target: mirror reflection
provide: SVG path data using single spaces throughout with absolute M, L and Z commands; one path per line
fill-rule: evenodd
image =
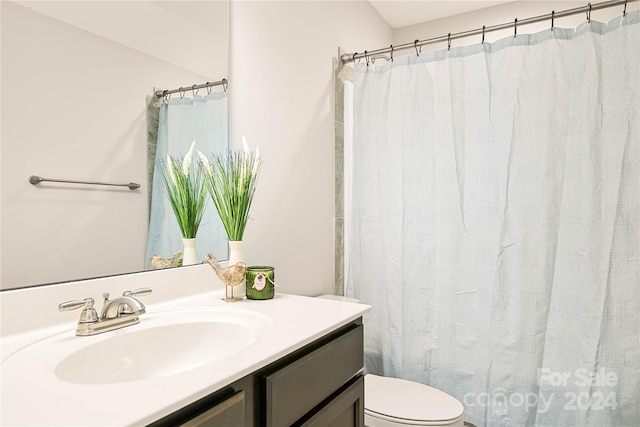
M 150 189 L 148 177 L 153 165 L 148 159 L 150 129 L 147 125 L 147 105 L 155 89 L 174 89 L 226 78 L 228 74 L 229 10 L 228 1 L 130 1 L 108 2 L 80 1 L 1 1 L 2 58 L 1 65 L 2 100 L 1 121 L 1 212 L 0 285 L 5 289 L 140 271 L 150 266 L 146 251 L 149 217 Z M 32 185 L 28 180 L 32 174 L 48 178 L 115 183 L 140 183 L 140 189 L 130 190 L 126 187 L 94 186 L 48 182 Z M 210 96 L 226 97 L 221 85 L 208 92 L 173 94 L 167 102 L 172 103 Z M 215 118 L 226 133 L 227 113 L 223 108 L 223 117 Z M 225 248 L 226 242 L 222 233 L 220 248 Z M 182 250 L 181 243 L 174 250 Z

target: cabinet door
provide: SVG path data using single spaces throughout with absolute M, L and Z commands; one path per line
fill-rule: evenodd
M 360 376 L 355 382 L 323 407 L 307 421 L 301 425 L 304 427 L 364 427 L 364 377 Z
M 363 367 L 363 330 L 362 325 L 357 325 L 332 341 L 273 373 L 265 377 L 266 395 L 266 427 L 278 427 L 289 426 L 295 423 L 354 378 Z
M 180 425 L 182 427 L 233 427 L 244 426 L 244 391 L 240 391 L 222 402 L 214 406 L 203 413 Z

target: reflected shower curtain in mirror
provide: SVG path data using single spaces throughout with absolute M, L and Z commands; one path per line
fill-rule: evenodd
M 187 154 L 191 143 L 195 140 L 197 149 L 207 155 L 211 153 L 225 153 L 228 149 L 228 94 L 226 91 L 203 96 L 170 98 L 167 103 L 150 96 L 147 102 L 149 180 L 152 182 L 150 198 L 150 214 L 146 258 L 146 268 L 151 268 L 150 260 L 153 255 L 159 255 L 164 258 L 170 258 L 176 252 L 183 250 L 182 237 L 163 185 L 161 175 L 155 166 L 158 161 L 165 161 L 167 154 L 181 157 Z M 212 253 L 220 259 L 227 259 L 228 245 L 225 231 L 212 203 L 207 199 L 207 206 L 197 234 L 196 251 L 199 259 L 203 261 L 205 253 Z M 153 134 L 157 128 L 157 139 Z M 194 162 L 197 162 L 197 155 L 194 155 Z
M 365 319 L 365 359 L 368 372 L 417 381 L 448 392 L 464 404 L 468 422 L 480 426 L 640 426 L 640 269 L 640 171 L 639 13 L 629 13 L 606 24 L 592 21 L 574 29 L 557 29 L 501 41 L 401 57 L 382 66 L 355 63 L 353 122 L 352 216 L 347 294 L 374 306 Z

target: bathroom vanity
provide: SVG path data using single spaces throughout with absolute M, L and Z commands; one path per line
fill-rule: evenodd
M 163 271 L 149 272 L 0 293 L 2 324 L 2 388 L 1 425 L 18 425 L 223 426 L 261 426 L 312 425 L 363 426 L 364 406 L 362 316 L 371 308 L 367 305 L 316 298 L 279 294 L 272 300 L 223 302 L 224 288 L 209 266 L 200 265 Z M 103 291 L 116 295 L 142 287 L 152 288 L 153 293 L 140 299 L 147 307 L 138 324 L 92 336 L 75 336 L 79 312 L 59 312 L 57 307 L 60 302 L 88 297 L 99 298 Z M 36 311 L 42 316 L 29 316 Z
M 202 399 L 151 424 L 154 427 L 167 426 L 287 426 L 291 425 L 312 426 L 363 426 L 364 406 L 364 381 L 360 371 L 363 366 L 362 348 L 363 344 L 362 322 L 358 319 L 265 367 L 258 370 Z

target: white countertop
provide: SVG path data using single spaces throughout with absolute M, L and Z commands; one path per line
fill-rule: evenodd
M 324 299 L 275 293 L 275 298 L 263 301 L 247 300 L 229 303 L 222 300 L 224 293 L 221 286 L 212 286 L 211 270 L 199 266 L 195 269 L 183 270 L 191 275 L 189 284 L 175 284 L 176 275 L 182 274 L 175 270 L 164 275 L 136 276 L 136 283 L 151 277 L 159 290 L 182 288 L 179 298 L 158 298 L 148 302 L 143 298 L 147 313 L 140 316 L 140 324 L 90 337 L 75 337 L 75 321 L 54 322 L 45 316 L 31 328 L 9 327 L 10 322 L 19 322 L 23 312 L 15 309 L 16 302 L 38 295 L 38 288 L 16 293 L 2 293 L 2 358 L 0 426 L 142 426 L 157 420 L 261 368 L 295 350 L 360 317 L 371 308 L 367 305 Z M 171 310 L 187 310 L 199 308 L 217 308 L 247 310 L 269 320 L 263 336 L 252 346 L 236 355 L 177 374 L 142 380 L 111 384 L 73 384 L 56 377 L 51 366 L 53 357 L 45 352 L 41 355 L 43 371 L 39 373 L 17 363 L 21 349 L 52 336 L 63 336 L 72 350 L 75 340 L 88 340 L 133 330 L 163 312 Z M 84 292 L 119 290 L 125 285 L 117 277 L 110 281 L 80 285 Z M 54 299 L 45 304 L 56 307 L 48 315 L 53 316 L 58 303 L 67 300 L 46 287 L 40 290 L 40 294 Z M 72 287 L 77 299 L 95 295 L 77 295 L 78 290 L 76 282 Z M 67 296 L 71 290 L 64 286 L 57 286 Z M 72 317 L 77 318 L 80 312 L 74 311 Z M 163 283 L 167 277 L 171 283 Z

